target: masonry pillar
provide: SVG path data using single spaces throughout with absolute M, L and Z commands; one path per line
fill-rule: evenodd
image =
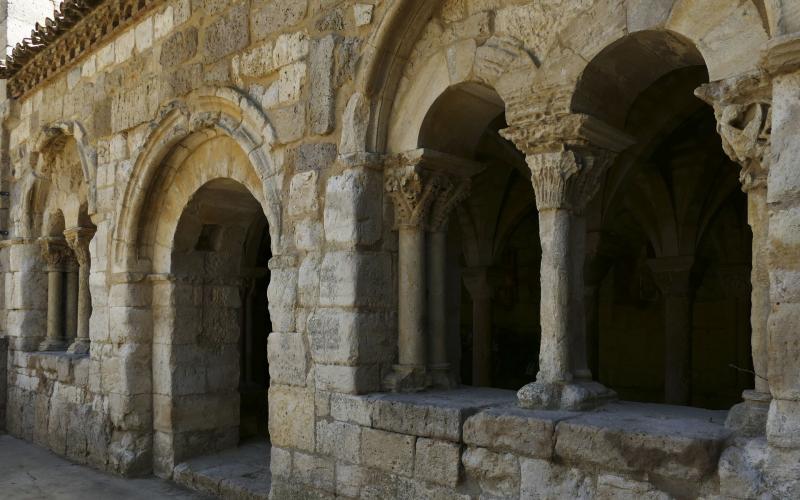
M 767 75 L 748 75 L 702 86 L 695 93 L 714 107 L 718 130 L 726 154 L 741 166 L 740 178 L 743 190 L 748 196 L 748 222 L 752 230 L 751 311 L 751 345 L 755 379 L 755 389 L 743 391 L 743 403 L 733 407 L 729 413 L 726 425 L 744 435 L 764 435 L 768 410 L 771 401 L 769 377 L 769 319 L 771 306 L 770 299 L 769 229 L 768 194 L 767 183 L 771 160 L 772 92 Z
M 63 286 L 64 264 L 69 254 L 64 238 L 53 237 L 41 238 L 42 254 L 47 266 L 48 280 L 47 321 L 47 330 L 46 337 L 40 346 L 41 351 L 52 351 L 65 350 L 67 346 L 67 341 L 64 335 L 63 308 Z
M 528 120 L 512 112 L 512 117 L 521 123 L 503 131 L 504 136 L 512 141 L 524 152 L 531 171 L 539 218 L 540 235 L 542 251 L 540 320 L 542 334 L 537 379 L 518 391 L 519 405 L 528 408 L 580 410 L 595 407 L 616 395 L 598 383 L 577 378 L 573 360 L 581 364 L 580 377 L 587 377 L 585 320 L 571 320 L 571 315 L 585 315 L 579 295 L 583 293 L 582 273 L 575 274 L 577 262 L 585 247 L 585 229 L 581 230 L 581 222 L 574 230 L 575 216 L 579 216 L 598 189 L 601 181 L 616 154 L 633 143 L 628 136 L 587 115 L 575 114 L 552 114 L 544 121 L 536 119 Z
M 798 463 L 797 453 L 800 448 L 800 343 L 798 339 L 798 320 L 800 313 L 800 244 L 798 229 L 800 225 L 800 176 L 798 172 L 798 152 L 800 148 L 800 35 L 795 34 L 774 39 L 767 47 L 762 65 L 772 84 L 771 118 L 765 122 L 763 132 L 769 134 L 769 163 L 767 189 L 767 205 L 769 210 L 767 236 L 767 256 L 770 287 L 770 310 L 767 326 L 767 367 L 770 392 L 772 396 L 766 427 L 767 442 L 775 449 L 793 450 L 795 456 L 783 458 L 782 464 L 789 460 Z M 791 475 L 791 494 L 787 488 L 787 496 L 800 497 L 800 481 L 795 470 L 787 470 Z
M 432 386 L 439 388 L 449 388 L 457 385 L 457 379 L 451 369 L 451 364 L 447 354 L 447 335 L 448 329 L 447 306 L 447 229 L 450 216 L 459 203 L 468 197 L 470 192 L 470 184 L 469 177 L 459 180 L 442 176 L 441 188 L 433 203 L 428 226 L 428 305 L 429 363 Z
M 494 289 L 490 282 L 489 267 L 475 267 L 466 269 L 463 276 L 465 286 L 472 299 L 473 341 L 472 382 L 474 386 L 491 386 L 491 375 L 492 368 L 491 359 L 492 333 L 492 300 Z
M 89 243 L 95 232 L 93 228 L 73 228 L 65 231 L 66 242 L 75 254 L 78 265 L 77 306 L 76 316 L 77 320 L 76 335 L 73 343 L 69 348 L 69 353 L 84 354 L 89 353 L 90 339 L 89 325 L 92 309 L 90 287 L 90 262 Z
M 665 257 L 649 260 L 648 264 L 652 271 L 657 285 L 662 293 L 665 351 L 664 393 L 665 404 L 689 405 L 691 393 L 691 312 L 690 279 L 694 258 L 688 255 L 687 257 Z

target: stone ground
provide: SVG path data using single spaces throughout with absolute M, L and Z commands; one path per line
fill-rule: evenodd
M 66 500 L 103 500 L 107 499 L 124 500 L 141 499 L 145 500 L 168 499 L 204 499 L 209 497 L 194 493 L 170 482 L 154 478 L 136 479 L 125 479 L 106 474 L 87 467 L 72 463 L 42 448 L 6 435 L 0 435 L 0 498 L 10 500 L 37 500 L 41 499 Z
M 270 487 L 270 444 L 265 441 L 256 441 L 243 444 L 236 448 L 213 455 L 196 458 L 180 464 L 174 469 L 174 479 L 177 483 L 197 491 L 208 493 L 223 499 L 252 500 L 268 499 Z

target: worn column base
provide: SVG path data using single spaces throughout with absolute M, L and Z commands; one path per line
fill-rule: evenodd
M 770 394 L 763 393 L 751 390 L 747 390 L 742 393 L 744 401 L 734 406 L 729 410 L 725 425 L 726 427 L 735 431 L 740 435 L 749 437 L 764 436 L 766 431 L 766 426 L 771 398 Z
M 430 366 L 430 385 L 435 388 L 440 389 L 448 389 L 457 387 L 459 385 L 456 377 L 451 370 L 451 366 L 448 362 L 447 364 L 433 365 Z
M 81 355 L 90 353 L 90 341 L 87 339 L 76 339 L 70 346 L 67 351 L 68 353 Z
M 39 346 L 39 351 L 64 351 L 67 349 L 68 345 L 67 341 L 59 339 L 45 339 Z
M 425 367 L 416 365 L 394 365 L 392 372 L 387 375 L 384 380 L 384 385 L 387 390 L 394 392 L 418 392 L 424 390 L 430 386 L 430 376 Z
M 527 385 L 520 389 L 517 394 L 519 406 L 524 408 L 550 410 L 570 410 L 574 411 L 594 409 L 616 399 L 617 395 L 614 391 L 594 381 L 572 381 L 570 382 L 556 382 L 552 383 L 534 382 Z

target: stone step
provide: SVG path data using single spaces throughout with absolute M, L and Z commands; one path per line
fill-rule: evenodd
M 176 483 L 199 492 L 210 494 L 223 499 L 252 500 L 268 500 L 271 480 L 270 471 L 270 445 L 266 442 L 252 442 L 217 454 L 192 459 L 175 466 L 173 473 L 173 479 Z

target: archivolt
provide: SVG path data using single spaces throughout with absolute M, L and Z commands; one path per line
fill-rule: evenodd
M 165 160 L 170 156 L 170 164 L 174 165 L 191 153 L 191 149 L 201 143 L 216 136 L 227 136 L 234 140 L 248 157 L 262 185 L 263 195 L 263 206 L 269 225 L 274 254 L 279 253 L 281 225 L 280 174 L 271 160 L 271 148 L 276 136 L 264 113 L 243 94 L 231 88 L 204 88 L 196 91 L 167 105 L 161 110 L 159 120 L 152 127 L 144 142 L 143 148 L 135 163 L 123 197 L 118 201 L 112 251 L 115 271 L 149 271 L 150 263 L 146 261 L 139 262 L 140 236 L 139 232 L 144 206 L 155 187 L 154 182 Z
M 82 176 L 87 189 L 87 202 L 89 215 L 96 213 L 97 194 L 96 189 L 97 153 L 94 147 L 90 144 L 84 127 L 78 121 L 59 121 L 42 128 L 33 142 L 29 159 L 29 167 L 21 184 L 19 201 L 14 205 L 18 208 L 12 212 L 15 235 L 23 238 L 36 237 L 36 218 L 40 207 L 45 201 L 49 181 L 40 170 L 40 161 L 47 150 L 55 147 L 60 140 L 71 138 L 75 141 L 80 159 Z

